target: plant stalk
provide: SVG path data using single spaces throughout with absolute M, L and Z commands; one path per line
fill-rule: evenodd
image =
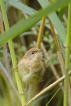
M 68 94 L 69 80 L 69 76 L 68 72 L 70 68 L 70 47 L 71 33 L 71 4 L 69 4 L 68 7 L 68 17 L 67 30 L 67 37 L 66 41 L 65 54 L 65 74 L 64 87 L 64 106 L 68 106 Z
M 41 23 L 38 36 L 37 43 L 36 47 L 39 48 L 40 48 L 40 45 L 42 40 L 42 36 L 44 28 L 45 21 L 46 17 L 43 17 Z
M 4 0 L 0 0 L 0 3 L 3 17 L 5 27 L 6 31 L 6 33 L 9 29 L 9 25 L 6 13 L 5 9 Z M 11 56 L 13 66 L 14 67 L 12 68 L 17 67 L 17 63 L 15 54 L 12 40 L 11 38 L 9 41 L 8 39 L 8 43 Z M 20 94 L 23 92 L 23 87 L 22 86 L 20 77 L 16 68 L 15 69 L 14 71 L 15 75 L 16 81 L 19 93 Z M 22 104 L 23 106 L 25 102 L 24 95 L 20 95 L 21 105 Z
M 49 91 L 54 87 L 65 79 L 65 75 L 63 76 L 51 84 L 40 92 L 30 100 L 31 101 L 26 102 L 24 106 L 29 106 L 27 105 L 31 104 L 36 100 L 47 92 Z M 70 69 L 69 76 L 71 75 L 71 71 Z

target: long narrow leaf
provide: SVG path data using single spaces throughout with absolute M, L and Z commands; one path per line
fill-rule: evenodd
M 60 41 L 61 39 L 62 43 L 65 43 L 66 37 L 66 35 L 65 30 L 60 21 L 56 14 L 57 13 L 53 13 L 49 15 L 49 17 L 54 25 L 58 33 L 58 35 L 57 35 Z M 46 0 L 42 1 L 44 0 L 38 0 L 38 1 L 42 7 L 43 8 L 48 5 L 51 4 Z
M 29 29 L 30 28 L 36 23 L 44 16 L 45 16 L 50 13 L 53 12 L 58 9 L 64 7 L 70 2 L 71 2 L 71 0 L 58 0 L 58 1 L 51 5 L 47 7 L 42 10 L 41 10 L 34 15 L 30 17 L 28 17 L 30 18 L 25 20 L 23 19 L 11 28 L 7 33 L 5 31 L 4 35 L 6 36 L 1 36 L 0 39 L 0 45 L 6 42 L 7 42 L 7 40 L 14 38 L 20 34 L 21 33 Z
M 65 30 L 60 21 L 58 17 L 54 11 L 52 14 L 49 14 L 49 17 L 57 31 L 58 34 L 57 34 L 61 48 L 63 55 L 64 55 L 63 43 L 64 44 L 65 44 L 66 38 L 66 34 Z M 38 0 L 38 1 L 42 7 L 43 8 L 48 5 L 50 4 L 48 0 L 43 0 L 45 1 L 41 0 Z M 47 25 L 46 26 L 47 28 Z
M 15 0 L 9 0 L 9 1 L 8 3 L 12 6 L 22 11 L 24 11 L 24 12 L 29 14 L 29 12 L 31 16 L 33 14 L 37 11 L 33 9 L 32 8 L 27 6 L 27 5 L 24 4 L 19 1 Z M 7 3 L 8 0 L 5 0 Z

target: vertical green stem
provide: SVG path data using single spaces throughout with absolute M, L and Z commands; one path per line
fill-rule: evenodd
M 9 30 L 9 26 L 7 17 L 5 9 L 4 0 L 0 0 L 0 3 L 3 17 L 5 28 L 7 32 Z M 13 68 L 17 66 L 17 63 L 15 54 L 12 40 L 10 39 L 8 42 L 9 47 L 12 61 L 13 65 Z M 19 93 L 20 94 L 23 92 L 23 88 L 21 82 L 17 69 L 15 69 L 14 72 L 15 72 L 15 76 L 18 89 Z M 20 95 L 20 100 L 21 100 L 21 104 L 24 105 L 25 99 L 24 100 L 24 95 Z
M 68 7 L 68 19 L 67 32 L 67 37 L 66 42 L 65 55 L 65 74 L 64 87 L 65 88 L 64 91 L 64 106 L 68 106 L 68 93 L 69 81 L 69 77 L 68 72 L 70 68 L 70 47 L 71 33 L 71 4 L 69 4 Z

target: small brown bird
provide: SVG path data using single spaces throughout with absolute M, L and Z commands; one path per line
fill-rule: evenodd
M 43 58 L 43 57 L 41 49 L 35 48 L 31 48 L 31 49 L 27 51 L 21 60 L 19 61 L 18 66 L 18 70 L 23 82 L 26 84 L 37 84 L 43 80 L 43 78 L 45 70 L 45 64 Z

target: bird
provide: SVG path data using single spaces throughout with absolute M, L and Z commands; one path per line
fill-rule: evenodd
M 26 52 L 24 56 L 22 57 L 18 63 L 18 70 L 23 83 L 26 84 L 30 85 L 34 85 L 35 83 L 35 85 L 41 82 L 42 80 L 43 82 L 43 79 L 45 71 L 45 64 L 42 52 L 42 50 L 38 48 L 34 47 L 35 48 L 32 48 Z

